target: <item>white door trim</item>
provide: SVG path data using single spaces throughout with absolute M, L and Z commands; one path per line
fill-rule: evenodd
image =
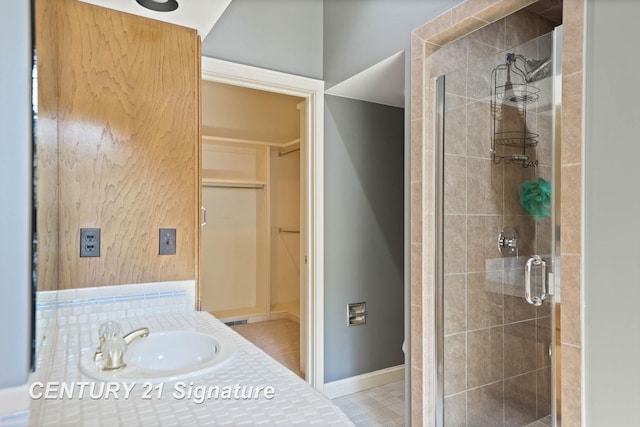
M 306 193 L 307 213 L 306 221 L 308 266 L 307 271 L 307 300 L 300 303 L 306 306 L 306 322 L 307 342 L 300 345 L 306 345 L 306 372 L 307 382 L 322 393 L 324 384 L 324 330 L 323 326 L 324 300 L 324 168 L 324 81 L 208 58 L 202 56 L 202 79 L 204 80 L 279 93 L 305 98 L 307 102 L 307 148 L 306 153 L 307 189 Z

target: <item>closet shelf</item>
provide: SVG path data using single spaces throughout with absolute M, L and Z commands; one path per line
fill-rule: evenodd
M 261 180 L 246 180 L 228 179 L 206 178 L 202 178 L 202 185 L 206 187 L 218 187 L 241 188 L 265 188 L 267 184 L 267 181 Z
M 278 227 L 278 232 L 281 233 L 295 233 L 299 234 L 300 232 L 300 228 L 298 227 Z

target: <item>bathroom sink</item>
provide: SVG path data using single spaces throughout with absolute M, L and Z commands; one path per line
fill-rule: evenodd
M 111 371 L 103 370 L 94 363 L 94 348 L 90 349 L 84 352 L 80 359 L 79 367 L 82 373 L 94 379 L 106 381 L 176 381 L 198 375 L 202 375 L 215 370 L 223 366 L 232 359 L 238 349 L 232 339 L 225 336 L 218 336 L 192 331 L 172 331 L 152 332 L 146 337 L 137 339 L 129 344 L 124 355 L 126 366 L 120 369 Z

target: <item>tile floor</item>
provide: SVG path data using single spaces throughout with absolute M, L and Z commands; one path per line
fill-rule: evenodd
M 334 399 L 333 402 L 338 405 L 353 422 L 357 426 L 361 427 L 378 426 L 404 426 L 404 407 L 405 403 L 404 396 L 404 380 Z M 552 419 L 550 415 L 523 427 L 548 427 L 552 426 Z
M 357 426 L 383 426 L 387 427 L 398 426 L 404 426 L 404 380 L 338 398 L 333 400 Z M 234 330 L 278 361 L 301 377 L 305 378 L 299 369 L 299 324 L 287 319 L 280 319 L 270 321 L 251 323 L 232 326 Z
M 366 427 L 385 426 L 383 427 L 404 426 L 405 397 L 403 380 L 333 399 L 333 402 L 340 407 L 356 426 Z M 232 326 L 233 329 L 301 377 L 305 378 L 299 369 L 299 323 L 286 319 L 268 321 Z M 550 415 L 525 427 L 547 427 L 552 425 Z
M 231 328 L 295 373 L 302 378 L 305 377 L 299 369 L 300 350 L 299 339 L 299 324 L 288 319 L 278 319 L 269 321 L 244 324 L 232 326 Z
M 389 427 L 405 425 L 404 417 L 405 405 L 404 381 L 398 381 L 334 399 L 333 402 L 340 407 L 356 426 L 368 427 L 379 426 Z

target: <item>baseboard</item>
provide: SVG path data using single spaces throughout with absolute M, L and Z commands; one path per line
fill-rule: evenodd
M 0 426 L 27 426 L 29 423 L 29 418 L 32 400 L 29 394 L 29 384 L 20 386 L 0 389 Z M 36 387 L 36 392 L 42 392 L 44 389 Z M 31 374 L 31 379 L 36 374 Z
M 274 312 L 270 313 L 270 320 L 287 319 L 297 323 L 301 323 L 299 321 L 299 317 L 294 314 L 289 312 L 284 311 L 282 312 Z
M 224 323 L 240 321 L 245 321 L 248 323 L 252 323 L 261 322 L 269 320 L 287 319 L 297 323 L 299 323 L 299 317 L 292 313 L 288 312 L 277 312 L 268 314 L 242 315 L 231 316 L 221 317 L 217 319 Z
M 327 383 L 324 383 L 323 394 L 329 398 L 332 399 L 386 384 L 403 380 L 405 376 L 404 364 L 403 364 L 347 378 Z
M 224 323 L 240 321 L 245 320 L 249 323 L 253 323 L 260 322 L 268 320 L 268 315 L 264 314 L 257 314 L 255 315 L 244 315 L 228 316 L 219 318 L 217 319 Z

